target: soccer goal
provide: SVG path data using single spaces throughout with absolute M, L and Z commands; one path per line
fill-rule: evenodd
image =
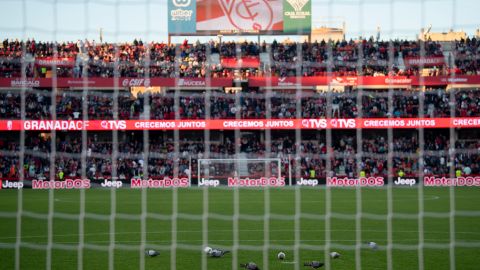
M 287 184 L 282 176 L 281 161 L 279 158 L 255 158 L 251 159 L 247 158 L 234 158 L 230 159 L 198 159 L 198 186 L 217 186 L 221 185 L 234 186 L 283 186 Z

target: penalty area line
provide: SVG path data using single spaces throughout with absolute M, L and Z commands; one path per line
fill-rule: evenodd
M 283 261 L 280 263 L 285 264 L 295 264 L 298 262 L 294 261 Z

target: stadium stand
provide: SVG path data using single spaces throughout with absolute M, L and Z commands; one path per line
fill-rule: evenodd
M 327 155 L 325 136 L 313 141 L 307 133 L 298 149 L 290 137 L 274 134 L 271 149 L 271 157 L 281 158 L 285 170 L 290 166 L 300 166 L 302 177 L 310 178 L 310 171 L 314 170 L 317 177 L 324 177 Z M 49 156 L 51 149 L 51 139 L 48 133 L 38 133 L 30 132 L 25 143 L 25 160 L 24 171 L 26 178 L 41 179 L 49 176 Z M 89 132 L 87 147 L 87 165 L 89 179 L 108 179 L 112 170 L 112 161 L 108 158 L 113 152 L 111 134 Z M 118 146 L 120 158 L 117 163 L 117 170 L 121 178 L 126 179 L 142 176 L 146 166 L 142 156 L 143 144 L 139 133 L 124 133 Z M 448 133 L 444 130 L 438 131 L 426 130 L 425 135 L 425 175 L 448 175 L 448 166 L 444 166 L 450 162 Z M 387 176 L 387 163 L 386 156 L 388 148 L 386 134 L 379 135 L 378 132 L 366 132 L 361 148 L 364 152 L 360 166 L 367 176 Z M 332 161 L 334 175 L 355 177 L 357 166 L 355 158 L 357 146 L 355 136 L 346 131 L 337 131 L 335 135 L 339 140 L 332 145 L 334 154 Z M 63 172 L 65 176 L 74 177 L 80 176 L 80 165 L 81 142 L 75 134 L 58 136 L 56 143 L 56 156 L 55 170 Z M 160 178 L 173 175 L 173 156 L 174 142 L 172 137 L 164 135 L 164 139 L 153 139 L 149 142 L 150 156 L 148 163 L 149 177 Z M 419 152 L 418 133 L 398 133 L 393 139 L 394 159 L 394 168 L 402 168 L 406 176 L 416 176 L 420 160 L 408 156 Z M 232 155 L 235 151 L 235 144 L 239 146 L 240 152 L 251 158 L 265 157 L 265 142 L 259 136 L 244 136 L 236 143 L 229 137 L 210 143 L 210 153 L 212 157 L 224 158 Z M 480 157 L 478 153 L 480 146 L 475 133 L 467 132 L 459 133 L 461 138 L 456 143 L 456 154 L 453 161 L 456 167 L 461 169 L 465 175 L 480 175 Z M 18 178 L 18 161 L 19 141 L 13 134 L 0 139 L 0 150 L 13 155 L 1 155 L 0 177 Z M 196 159 L 202 158 L 205 148 L 202 136 L 196 134 L 195 141 L 183 140 L 179 142 L 179 150 L 181 154 L 179 158 L 179 176 L 186 177 L 185 171 L 188 167 L 190 158 L 193 160 L 192 167 L 196 169 Z M 298 150 L 301 156 L 300 162 L 290 157 Z M 155 133 L 153 137 L 157 137 L 162 133 Z
M 423 115 L 430 118 L 450 116 L 450 92 L 440 88 L 428 90 L 424 93 L 418 91 L 400 90 L 395 90 L 393 98 L 393 118 L 419 117 L 419 99 L 422 94 L 424 98 L 424 106 Z M 211 111 L 210 117 L 216 119 L 231 119 L 236 117 L 236 111 L 239 110 L 241 119 L 266 119 L 266 98 L 257 88 L 238 93 L 241 102 L 237 106 L 234 95 L 223 92 L 216 92 L 210 97 Z M 454 90 L 455 108 L 455 116 L 470 117 L 480 116 L 480 92 L 475 88 Z M 205 119 L 206 105 L 203 91 L 196 91 L 192 93 L 184 93 L 179 99 L 179 111 L 180 119 Z M 52 104 L 50 91 L 37 90 L 26 95 L 26 119 L 51 119 L 49 108 Z M 389 117 L 390 112 L 388 106 L 388 93 L 380 91 L 370 92 L 365 90 L 362 99 L 363 116 L 371 118 L 384 117 Z M 113 119 L 113 95 L 111 91 L 97 92 L 88 96 L 88 119 Z M 65 92 L 56 98 L 56 111 L 58 119 L 83 119 L 81 94 Z M 356 92 L 336 93 L 332 94 L 332 104 L 331 111 L 332 117 L 345 118 L 358 118 Z M 127 92 L 121 92 L 118 98 L 118 111 L 119 119 L 139 119 L 143 114 L 145 96 L 140 93 L 136 98 Z M 270 99 L 271 118 L 286 119 L 296 118 L 296 104 L 295 95 L 276 92 Z M 174 119 L 174 94 L 149 94 L 150 119 Z M 321 118 L 327 116 L 327 93 L 310 93 L 308 97 L 302 98 L 301 115 L 305 118 Z M 0 93 L 0 119 L 20 119 L 20 93 L 16 91 L 2 91 Z
M 423 47 L 416 41 L 377 42 L 371 39 L 359 41 L 345 41 L 328 44 L 324 42 L 302 43 L 250 43 L 217 42 L 172 45 L 135 41 L 118 45 L 85 41 L 62 43 L 49 43 L 33 41 L 4 40 L 0 53 L 0 77 L 13 78 L 21 76 L 23 65 L 25 77 L 50 77 L 44 66 L 35 64 L 38 59 L 64 59 L 57 64 L 56 77 L 168 77 L 227 77 L 240 78 L 274 76 L 352 76 L 363 75 L 380 76 L 393 75 L 416 76 L 423 74 L 417 65 L 399 69 L 399 58 L 420 56 L 443 57 L 442 44 L 435 42 L 426 42 Z M 360 96 L 357 88 L 347 86 L 341 91 L 326 92 L 303 89 L 298 108 L 296 90 L 277 88 L 268 95 L 259 87 L 244 84 L 238 92 L 232 93 L 222 88 L 209 93 L 208 101 L 204 89 L 132 94 L 124 89 L 115 93 L 110 89 L 90 89 L 87 98 L 87 118 L 93 120 L 114 120 L 114 97 L 118 100 L 118 119 L 139 119 L 168 120 L 175 119 L 177 111 L 180 119 L 240 119 L 351 118 L 419 118 L 451 117 L 452 107 L 454 115 L 460 117 L 480 117 L 480 93 L 476 87 L 449 88 L 444 86 L 387 89 L 362 89 Z M 249 158 L 275 157 L 282 160 L 282 171 L 299 167 L 301 176 L 306 178 L 325 177 L 327 153 L 324 131 L 304 132 L 300 144 L 294 144 L 292 130 L 282 132 L 273 131 L 269 148 L 259 130 L 242 134 L 240 141 L 235 141 L 231 135 L 219 136 L 208 144 L 210 157 L 227 157 L 235 153 L 236 147 Z M 160 178 L 174 175 L 174 140 L 171 133 L 151 131 L 149 159 L 146 166 L 142 156 L 143 144 L 142 136 L 135 133 L 122 132 L 118 148 L 120 157 L 115 165 L 120 179 L 140 177 L 148 170 L 149 177 Z M 349 130 L 335 130 L 334 134 L 338 140 L 333 143 L 332 175 L 355 177 L 358 169 L 367 176 L 386 176 L 388 144 L 386 130 L 375 132 L 363 131 L 362 156 L 358 165 L 356 134 Z M 448 151 L 450 146 L 448 130 L 425 130 L 425 157 L 423 166 L 425 175 L 448 175 L 451 162 L 466 175 L 480 174 L 478 130 L 457 130 L 456 155 L 452 161 Z M 51 168 L 49 158 L 52 141 L 49 133 L 31 132 L 26 136 L 24 168 L 20 168 L 18 154 L 20 143 L 16 133 L 4 133 L 0 138 L 0 178 L 18 178 L 22 169 L 27 179 L 48 178 Z M 25 98 L 25 120 L 52 120 L 51 107 L 55 104 L 56 120 L 80 120 L 84 118 L 81 91 L 60 91 L 53 103 L 51 87 L 27 87 Z M 478 74 L 480 42 L 471 38 L 455 42 L 455 60 L 451 66 L 445 61 L 428 70 L 428 76 Z M 110 178 L 113 164 L 107 157 L 113 153 L 111 133 L 88 132 L 87 172 L 90 179 Z M 59 133 L 55 140 L 56 158 L 55 167 L 57 178 L 80 177 L 81 141 L 71 131 L 69 135 Z M 406 133 L 395 131 L 393 142 L 393 168 L 408 176 L 416 176 L 421 161 L 411 156 L 419 153 L 418 131 Z M 206 150 L 203 133 L 191 131 L 179 142 L 178 175 L 185 178 L 190 165 L 194 177 L 197 170 L 196 160 L 203 157 Z M 0 89 L 0 119 L 21 119 L 21 93 L 15 89 Z M 221 59 L 244 58 L 259 58 L 261 54 L 268 53 L 272 63 L 254 67 L 208 64 L 207 49 L 209 54 L 218 54 Z M 299 75 L 297 51 L 300 47 L 303 57 Z M 334 65 L 327 63 L 330 48 Z M 146 118 L 144 110 L 147 104 L 151 113 Z M 299 152 L 301 159 L 291 158 Z M 420 106 L 420 99 L 424 99 L 422 112 Z M 360 53 L 363 63 L 358 68 Z M 178 96 L 178 111 L 174 105 Z M 37 60 L 24 63 L 29 58 Z M 391 92 L 391 107 L 388 99 Z M 210 111 L 207 117 L 207 103 Z
M 207 57 L 207 47 L 210 54 L 218 54 L 221 59 L 250 57 L 259 58 L 260 54 L 267 53 L 273 62 L 268 65 L 259 65 L 255 67 L 241 68 L 241 77 L 256 76 L 324 76 L 327 71 L 328 50 L 331 48 L 333 62 L 330 68 L 333 75 L 342 76 L 368 75 L 373 76 L 398 75 L 412 76 L 420 74 L 418 67 L 411 66 L 400 69 L 395 61 L 400 57 L 415 57 L 421 55 L 421 44 L 417 41 L 402 40 L 391 42 L 374 41 L 373 38 L 367 40 L 335 42 L 331 44 L 325 42 L 301 43 L 303 44 L 274 42 L 270 44 L 247 42 L 238 43 L 230 42 L 219 43 L 215 42 L 189 44 L 187 40 L 183 44 L 171 45 L 163 43 L 145 43 L 135 40 L 131 43 L 113 44 L 84 41 L 61 43 L 38 42 L 34 40 L 21 41 L 15 40 L 4 40 L 0 53 L 0 77 L 21 77 L 22 59 L 31 58 L 46 59 L 53 56 L 66 61 L 57 68 L 56 77 L 115 77 L 145 77 L 206 77 L 208 72 L 211 77 L 230 77 L 234 75 L 233 68 L 223 67 L 221 63 L 209 64 Z M 475 37 L 455 42 L 454 63 L 438 64 L 428 75 L 469 74 L 467 75 L 479 74 L 479 60 L 477 56 L 480 43 Z M 442 57 L 443 53 L 441 43 L 429 41 L 424 46 L 424 57 Z M 45 77 L 48 73 L 43 69 L 30 62 L 24 66 L 26 77 Z M 301 74 L 297 74 L 298 66 L 297 50 L 300 46 L 302 57 Z

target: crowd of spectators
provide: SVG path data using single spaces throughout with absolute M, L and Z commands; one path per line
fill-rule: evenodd
M 359 147 L 355 135 L 339 131 L 329 148 L 324 134 L 316 139 L 304 138 L 298 143 L 292 140 L 292 136 L 273 136 L 267 148 L 266 140 L 257 135 L 243 135 L 237 140 L 227 136 L 222 139 L 210 142 L 208 154 L 202 135 L 193 140 L 182 139 L 176 144 L 171 136 L 150 136 L 148 157 L 144 155 L 143 137 L 128 133 L 119 138 L 118 147 L 113 147 L 112 138 L 103 133 L 88 133 L 86 146 L 85 169 L 86 176 L 90 179 L 99 179 L 110 178 L 113 171 L 121 180 L 144 176 L 147 172 L 150 178 L 159 178 L 175 176 L 187 177 L 190 169 L 194 177 L 197 173 L 197 159 L 206 157 L 215 158 L 233 157 L 237 152 L 243 158 L 275 157 L 281 160 L 282 172 L 286 173 L 290 169 L 294 176 L 298 174 L 305 178 L 313 178 L 329 176 L 358 177 L 357 169 L 367 176 L 388 176 L 388 152 L 392 150 L 392 174 L 397 176 L 399 169 L 407 176 L 417 176 L 421 164 L 425 175 L 449 175 L 451 166 L 462 171 L 464 175 L 480 175 L 480 143 L 475 133 L 470 133 L 455 141 L 455 153 L 451 156 L 448 132 L 428 131 L 424 132 L 423 159 L 420 159 L 419 133 L 404 133 L 394 134 L 390 150 L 387 134 L 369 133 L 365 134 Z M 81 164 L 82 142 L 77 135 L 57 137 L 53 149 L 51 136 L 41 133 L 33 133 L 26 135 L 23 168 L 26 179 L 50 179 L 50 170 L 54 169 L 55 179 L 77 178 L 81 176 Z M 19 152 L 21 147 L 17 137 L 0 138 L 0 179 L 19 178 L 20 167 Z M 265 164 L 252 164 L 248 167 L 253 173 Z M 330 159 L 330 170 L 327 175 L 327 163 Z M 56 152 L 52 158 L 52 149 Z
M 286 76 L 306 76 L 323 75 L 328 71 L 338 75 L 352 76 L 358 74 L 376 76 L 381 76 L 390 74 L 411 76 L 419 74 L 418 68 L 402 65 L 399 58 L 417 56 L 443 56 L 441 43 L 429 41 L 425 42 L 422 50 L 420 41 L 395 40 L 390 42 L 384 41 L 376 41 L 372 38 L 358 41 L 342 41 L 329 43 L 324 41 L 307 43 L 285 42 L 260 43 L 248 42 L 224 42 L 190 43 L 186 40 L 183 44 L 147 43 L 136 40 L 130 43 L 111 44 L 92 41 L 85 41 L 58 43 L 39 42 L 34 40 L 21 41 L 15 40 L 4 40 L 0 49 L 0 77 L 20 77 L 22 73 L 22 63 L 25 68 L 25 76 L 30 77 L 46 77 L 45 67 L 35 65 L 32 59 L 37 58 L 52 57 L 73 59 L 74 64 L 57 67 L 56 74 L 60 77 L 111 77 L 115 76 L 126 77 L 190 77 L 231 77 L 239 73 L 221 65 L 223 58 L 252 57 L 260 59 L 261 54 L 266 54 L 270 59 L 257 67 L 241 68 L 240 76 L 263 76 L 267 75 Z M 480 42 L 476 38 L 468 39 L 455 42 L 454 50 L 455 62 L 450 65 L 443 63 L 436 66 L 433 75 L 446 75 L 452 72 L 459 74 L 478 74 Z
M 327 116 L 341 118 L 356 118 L 361 116 L 367 118 L 387 117 L 402 118 L 417 117 L 421 116 L 420 105 L 420 99 L 423 98 L 423 116 L 429 118 L 451 116 L 452 97 L 455 117 L 471 117 L 480 116 L 480 91 L 473 89 L 463 89 L 448 91 L 437 89 L 424 92 L 401 90 L 395 90 L 391 96 L 393 108 L 389 108 L 389 93 L 380 91 L 370 92 L 365 90 L 361 96 L 362 105 L 357 105 L 357 92 L 332 93 L 329 98 L 327 93 L 311 93 L 301 98 L 299 105 L 295 94 L 287 93 L 273 92 L 268 99 L 265 94 L 257 89 L 251 89 L 248 91 L 240 92 L 235 95 L 217 92 L 211 94 L 208 106 L 203 93 L 184 93 L 178 96 L 178 110 L 175 110 L 175 95 L 170 93 L 152 94 L 147 97 L 141 93 L 135 98 L 130 93 L 122 92 L 117 96 L 118 119 L 139 119 L 145 116 L 145 101 L 148 100 L 149 114 L 150 119 L 167 120 L 178 118 L 183 119 L 205 119 L 210 108 L 210 119 L 263 119 L 268 118 L 279 119 L 306 118 L 323 118 Z M 50 91 L 27 92 L 25 96 L 25 119 L 52 119 L 51 108 L 53 104 Z M 83 119 L 83 99 L 81 93 L 65 92 L 56 96 L 55 101 L 56 119 Z M 114 98 L 112 92 L 90 92 L 86 99 L 88 119 L 113 119 Z M 0 91 L 0 119 L 21 119 L 21 94 L 16 91 Z M 297 106 L 300 106 L 301 112 L 297 116 Z
M 327 70 L 337 75 L 368 75 L 379 76 L 391 74 L 411 76 L 421 72 L 413 67 L 400 69 L 399 57 L 443 56 L 441 44 L 427 41 L 422 52 L 420 43 L 415 41 L 378 42 L 371 39 L 360 41 L 298 43 L 251 43 L 215 42 L 171 45 L 160 43 L 144 44 L 141 40 L 117 45 L 91 42 L 47 43 L 30 40 L 23 42 L 5 40 L 0 48 L 0 77 L 19 77 L 23 73 L 28 77 L 46 77 L 45 68 L 35 65 L 34 58 L 52 57 L 74 59 L 74 66 L 56 68 L 58 77 L 145 77 L 231 77 L 239 72 L 221 66 L 221 59 L 233 57 L 259 57 L 263 53 L 267 53 L 272 63 L 240 71 L 251 76 L 303 76 L 324 75 Z M 204 157 L 230 157 L 238 152 L 248 157 L 277 157 L 282 159 L 282 172 L 290 169 L 306 178 L 326 177 L 327 166 L 331 168 L 328 175 L 356 177 L 359 170 L 368 175 L 387 175 L 388 165 L 387 153 L 393 150 L 392 173 L 396 174 L 400 168 L 405 175 L 416 175 L 421 167 L 426 175 L 447 175 L 452 166 L 466 174 L 480 174 L 480 144 L 477 136 L 455 140 L 456 153 L 451 156 L 449 135 L 438 132 L 426 132 L 422 146 L 417 134 L 394 136 L 390 146 L 387 134 L 376 134 L 363 137 L 359 146 L 355 135 L 340 132 L 329 148 L 324 137 L 315 140 L 303 138 L 299 143 L 292 140 L 293 136 L 277 136 L 268 144 L 258 136 L 244 136 L 238 141 L 228 137 L 205 144 L 204 139 L 175 141 L 171 138 L 150 138 L 148 160 L 144 156 L 143 138 L 127 137 L 120 140 L 116 148 L 111 141 L 89 132 L 86 148 L 87 154 L 84 166 L 88 178 L 94 179 L 109 178 L 114 171 L 118 177 L 126 179 L 148 175 L 154 178 L 177 175 L 186 178 L 188 170 L 197 171 L 196 159 Z M 458 117 L 480 117 L 480 91 L 473 89 L 454 90 L 428 89 L 424 92 L 403 90 L 388 92 L 364 90 L 359 97 L 357 92 L 309 93 L 299 98 L 295 93 L 272 91 L 268 97 L 258 89 L 252 88 L 235 94 L 212 92 L 207 101 L 204 93 L 181 92 L 176 101 L 173 93 L 165 93 L 133 96 L 122 91 L 116 98 L 111 92 L 89 92 L 85 101 L 81 92 L 63 92 L 53 98 L 50 91 L 28 90 L 24 96 L 25 119 L 52 119 L 54 110 L 57 119 L 83 119 L 83 106 L 85 102 L 89 119 L 114 119 L 114 107 L 118 108 L 118 119 L 204 119 L 208 117 L 215 119 L 254 119 L 275 118 L 279 119 L 336 117 L 341 118 L 370 117 L 449 117 L 453 114 Z M 25 136 L 24 166 L 20 168 L 18 139 L 0 136 L 0 178 L 18 178 L 22 168 L 27 178 L 49 178 L 51 169 L 56 177 L 80 177 L 82 142 L 80 137 L 57 137 L 53 146 L 49 136 Z M 478 74 L 480 42 L 473 38 L 459 41 L 454 44 L 454 66 L 440 65 L 434 69 L 433 75 L 445 75 L 452 71 L 458 74 Z M 22 119 L 22 97 L 19 92 L 1 90 L 0 95 L 0 119 Z M 424 151 L 424 158 L 420 160 L 418 156 L 421 147 Z M 57 152 L 52 163 L 51 154 L 52 148 Z M 149 108 L 149 116 L 145 115 L 145 107 Z M 213 61 L 214 55 L 218 55 L 218 62 Z M 357 158 L 358 150 L 363 154 Z M 117 158 L 111 159 L 116 152 Z
M 464 74 L 473 75 L 478 74 L 480 55 L 480 40 L 474 38 L 471 39 L 462 40 L 455 43 L 454 57 L 455 55 L 455 66 L 459 69 L 460 73 Z

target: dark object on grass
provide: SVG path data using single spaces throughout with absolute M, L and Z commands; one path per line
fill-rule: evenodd
M 244 264 L 240 264 L 240 267 L 244 268 L 248 270 L 260 270 L 260 269 L 255 263 L 251 262 Z
M 214 257 L 219 258 L 217 257 L 222 257 L 226 254 L 230 252 L 230 251 L 227 250 L 213 249 L 207 254 L 211 257 Z
M 305 261 L 304 266 L 308 266 L 314 269 L 317 269 L 325 265 L 324 264 L 324 263 L 317 261 L 313 261 L 311 262 L 306 262 Z
M 147 250 L 146 249 L 145 253 L 147 256 L 154 257 L 158 256 L 160 253 L 158 251 L 151 249 Z

